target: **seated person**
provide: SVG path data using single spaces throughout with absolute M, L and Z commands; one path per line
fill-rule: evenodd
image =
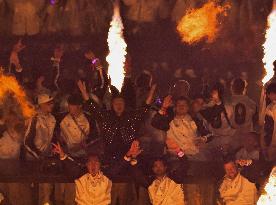
M 260 160 L 260 152 L 258 142 L 258 134 L 254 132 L 250 132 L 250 133 L 245 134 L 243 141 L 242 140 L 243 145 L 241 149 L 236 153 L 236 159 L 239 160 Z
M 136 151 L 140 152 L 140 150 L 136 148 L 137 146 L 137 141 L 134 141 L 131 146 L 131 147 L 125 156 L 121 161 L 118 161 L 117 166 L 112 167 L 104 173 L 101 169 L 101 164 L 99 155 L 95 154 L 89 154 L 88 159 L 86 163 L 86 168 L 65 153 L 59 144 L 53 144 L 55 153 L 59 154 L 60 158 L 63 162 L 65 169 L 70 177 L 79 178 L 75 180 L 76 190 L 76 196 L 75 200 L 78 205 L 89 205 L 93 204 L 98 205 L 107 205 L 111 204 L 111 191 L 112 183 L 109 178 L 118 174 L 122 167 L 126 166 L 129 162 L 133 163 L 137 162 L 133 158 L 138 155 Z
M 136 160 L 137 163 L 131 163 L 133 170 L 132 168 L 134 178 L 137 183 L 147 189 L 150 198 L 151 204 L 156 205 L 169 205 L 173 204 L 178 205 L 184 205 L 184 194 L 180 183 L 176 182 L 182 180 L 182 175 L 176 174 L 172 174 L 168 172 L 168 166 L 166 160 L 163 158 L 156 158 L 153 162 L 152 167 L 152 171 L 155 177 L 146 177 L 138 167 L 138 161 Z M 136 158 L 142 151 L 138 142 L 132 152 L 132 157 Z
M 183 205 L 185 204 L 184 199 L 184 194 L 180 184 L 174 181 L 173 177 L 169 177 L 168 174 L 168 167 L 166 161 L 162 158 L 156 158 L 153 163 L 152 170 L 154 174 L 154 178 L 152 179 L 146 177 L 142 174 L 141 173 L 137 167 L 137 165 L 134 165 L 134 170 L 133 172 L 135 176 L 136 181 L 142 186 L 148 189 L 149 197 L 150 195 L 150 200 L 153 205 L 172 205 L 170 204 L 179 205 Z
M 238 169 L 237 165 L 234 160 L 230 159 L 229 159 L 224 162 L 224 166 L 225 174 L 223 181 L 219 189 L 221 201 L 223 205 L 255 205 L 257 201 L 257 190 L 255 184 L 250 182 L 250 181 L 241 175 Z

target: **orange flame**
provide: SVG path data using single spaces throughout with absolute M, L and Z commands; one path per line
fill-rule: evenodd
M 226 15 L 226 11 L 230 6 L 229 4 L 222 6 L 218 6 L 215 1 L 211 1 L 204 4 L 200 9 L 190 9 L 185 16 L 182 17 L 177 26 L 177 30 L 182 39 L 182 41 L 189 44 L 193 44 L 205 39 L 207 40 L 207 43 L 212 43 L 217 37 L 219 30 L 219 16 L 223 14 Z
M 7 76 L 2 73 L 2 71 L 0 71 L 0 105 L 1 103 L 6 95 L 6 94 L 11 93 L 17 101 L 19 104 L 22 111 L 23 117 L 26 119 L 31 118 L 34 114 L 34 109 L 31 103 L 28 101 L 25 93 L 21 86 L 20 86 L 14 76 Z

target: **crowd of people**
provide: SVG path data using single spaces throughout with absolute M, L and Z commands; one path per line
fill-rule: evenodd
M 33 0 L 0 0 L 0 25 L 6 25 L 5 19 L 11 19 L 10 27 L 0 26 L 0 33 L 29 37 L 16 38 L 16 42 L 0 57 L 1 75 L 13 76 L 23 88 L 29 101 L 34 105 L 35 113 L 31 119 L 24 119 L 13 99 L 0 105 L 0 160 L 45 162 L 50 159 L 55 159 L 63 166 L 62 174 L 74 179 L 76 183 L 39 183 L 39 205 L 128 205 L 132 204 L 177 205 L 217 204 L 226 205 L 253 205 L 257 203 L 259 187 L 257 181 L 242 172 L 261 162 L 273 162 L 276 156 L 275 121 L 276 84 L 275 75 L 263 88 L 260 105 L 256 101 L 257 91 L 249 73 L 237 66 L 236 71 L 228 58 L 229 66 L 224 62 L 222 67 L 233 68 L 219 71 L 219 65 L 213 68 L 213 59 L 220 55 L 214 55 L 213 50 L 219 49 L 217 45 L 209 48 L 199 46 L 201 62 L 196 58 L 193 52 L 184 54 L 190 56 L 189 63 L 183 63 L 183 53 L 173 47 L 176 36 L 166 33 L 190 9 L 199 7 L 208 1 L 202 0 L 148 0 L 121 0 L 123 17 L 126 24 L 126 40 L 131 42 L 125 66 L 124 81 L 121 91 L 113 86 L 107 73 L 107 67 L 101 57 L 97 57 L 91 48 L 97 44 L 95 37 L 93 43 L 85 46 L 75 41 L 70 44 L 59 41 L 52 49 L 38 48 L 31 43 L 39 35 L 57 35 L 64 33 L 80 37 L 85 34 L 107 34 L 108 27 L 112 14 L 113 2 L 98 0 L 53 0 L 49 1 Z M 258 34 L 265 26 L 265 20 L 271 9 L 272 1 L 244 0 L 227 0 L 216 2 L 222 4 L 231 3 L 231 9 L 227 19 L 227 26 L 222 33 L 223 39 L 234 39 L 243 42 L 251 41 L 252 46 L 258 46 L 248 34 Z M 31 183 L 0 183 L 0 205 L 33 205 L 34 192 Z M 224 169 L 225 174 L 219 186 L 212 190 L 205 186 L 183 184 L 185 178 L 204 171 L 198 165 L 199 163 L 219 163 Z M 170 60 L 174 61 L 179 55 L 184 67 L 174 69 Z M 152 50 L 144 48 L 151 47 L 158 51 L 158 58 L 153 58 Z M 248 88 L 254 95 L 254 100 L 248 96 Z M 176 54 L 168 55 L 171 46 Z M 198 61 L 196 65 L 199 69 L 193 69 L 193 61 Z M 124 176 L 122 180 L 116 181 L 117 176 Z M 166 44 L 164 39 L 171 40 L 171 44 Z M 205 196 L 196 197 L 203 191 Z M 9 93 L 7 99 L 15 97 Z M 10 107 L 2 107 L 10 102 Z M 256 62 L 251 59 L 249 65 Z M 248 39 L 242 37 L 248 35 Z
M 129 195 L 130 183 L 111 183 L 113 178 L 126 172 L 135 180 L 136 184 L 148 191 L 149 199 L 152 204 L 193 204 L 192 200 L 185 197 L 181 184 L 184 177 L 193 173 L 195 166 L 186 167 L 189 162 L 212 162 L 216 161 L 223 164 L 226 174 L 220 189 L 219 199 L 222 204 L 256 204 L 257 196 L 257 189 L 253 182 L 241 175 L 237 165 L 248 166 L 259 161 L 275 161 L 274 105 L 276 92 L 276 85 L 273 78 L 265 87 L 264 102 L 263 124 L 258 122 L 259 114 L 256 103 L 246 95 L 249 82 L 238 76 L 231 79 L 230 88 L 226 93 L 227 85 L 219 82 L 207 86 L 203 84 L 193 85 L 194 81 L 190 80 L 190 83 L 183 79 L 178 79 L 167 94 L 163 97 L 150 71 L 144 71 L 134 79 L 131 74 L 131 62 L 129 57 L 125 67 L 125 78 L 121 93 L 116 87 L 112 86 L 106 72 L 100 61 L 91 50 L 84 54 L 90 75 L 83 75 L 76 81 L 72 83 L 70 92 L 64 93 L 60 90 L 59 66 L 62 61 L 63 53 L 62 47 L 57 47 L 52 60 L 52 69 L 48 71 L 47 83 L 44 84 L 45 76 L 39 76 L 34 87 L 25 87 L 26 94 L 31 102 L 36 105 L 36 113 L 32 118 L 25 121 L 23 129 L 13 109 L 1 118 L 2 130 L 0 141 L 0 158 L 14 160 L 42 160 L 55 156 L 64 166 L 65 174 L 72 176 L 76 179 L 75 183 L 44 183 L 39 185 L 39 198 L 40 204 L 74 204 L 129 204 Z M 5 183 L 1 185 L 1 190 L 11 204 L 31 204 L 32 196 L 30 184 L 13 184 Z M 10 68 L 2 71 L 6 75 L 11 75 L 23 86 L 25 85 L 21 75 L 23 69 L 18 54 L 24 47 L 21 41 L 15 44 L 10 56 Z M 13 197 L 16 189 L 25 191 L 24 197 Z M 152 166 L 153 178 L 147 178 L 147 169 Z M 147 197 L 140 197 L 140 204 L 147 204 Z M 194 189 L 190 187 L 188 191 Z

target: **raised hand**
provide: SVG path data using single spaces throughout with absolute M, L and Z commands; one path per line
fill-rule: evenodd
M 22 45 L 22 40 L 20 39 L 13 47 L 13 52 L 14 52 L 18 53 L 26 47 L 23 43 Z
M 172 100 L 172 96 L 170 95 L 169 95 L 165 97 L 163 102 L 162 107 L 164 109 L 168 109 L 171 105 L 172 107 L 173 101 Z
M 143 150 L 140 148 L 140 144 L 138 140 L 134 140 L 132 143 L 130 148 L 126 155 L 129 157 L 134 158 L 135 158 L 139 155 L 140 155 Z
M 157 84 L 154 84 L 152 85 L 147 98 L 146 103 L 148 105 L 152 103 L 153 99 L 157 86 Z
M 83 98 L 85 101 L 89 100 L 89 95 L 86 88 L 85 82 L 84 82 L 80 80 L 77 82 L 77 84 L 79 89 L 81 93 Z
M 65 156 L 65 155 L 64 151 L 59 143 L 56 144 L 52 143 L 53 147 L 53 151 L 52 149 L 53 153 L 60 155 L 59 156 L 61 157 L 59 158 L 64 158 Z
M 90 50 L 88 51 L 84 54 L 85 58 L 89 59 L 87 60 L 91 60 L 95 59 L 95 54 Z
M 62 57 L 64 53 L 64 51 L 63 47 L 57 47 L 56 49 L 55 47 L 54 53 L 54 57 L 55 59 L 60 61 L 60 60 Z

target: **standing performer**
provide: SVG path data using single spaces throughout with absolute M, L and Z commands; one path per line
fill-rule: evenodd
M 152 101 L 156 86 L 152 87 L 148 95 L 145 106 L 137 110 L 131 111 L 126 111 L 126 103 L 124 97 L 120 95 L 113 97 L 112 102 L 112 110 L 103 110 L 98 107 L 90 98 L 85 85 L 83 82 L 79 81 L 78 84 L 80 90 L 82 94 L 83 98 L 90 109 L 90 111 L 97 121 L 99 123 L 105 147 L 105 159 L 111 163 L 117 163 L 117 160 L 121 159 L 127 151 L 132 142 L 137 138 L 138 131 L 146 115 L 149 110 L 149 106 Z M 116 204 L 117 198 L 120 202 L 120 205 L 127 205 L 127 193 L 129 188 L 127 183 L 116 184 L 113 188 L 114 192 L 113 200 L 112 204 Z M 125 78 L 124 86 L 121 90 L 131 90 L 131 83 L 129 78 Z M 134 95 L 135 98 L 135 92 Z

